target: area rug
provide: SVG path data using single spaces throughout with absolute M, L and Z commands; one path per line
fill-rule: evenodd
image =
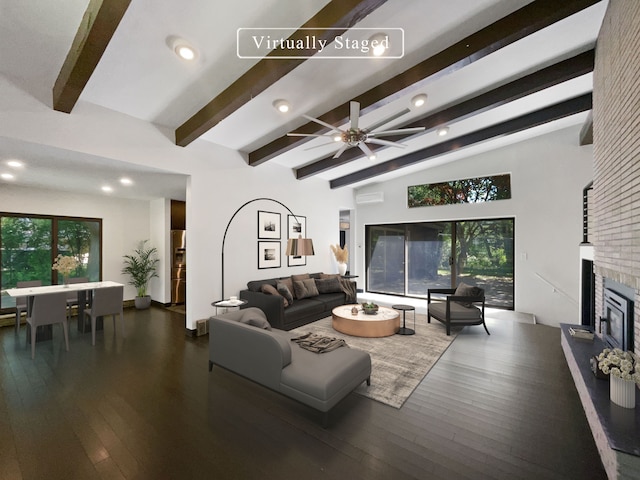
M 362 384 L 354 392 L 399 409 L 456 337 L 458 331 L 452 331 L 451 336 L 447 336 L 443 326 L 440 322 L 426 323 L 426 315 L 416 315 L 416 334 L 408 336 L 400 335 L 378 338 L 363 338 L 346 335 L 333 330 L 329 317 L 290 331 L 298 335 L 313 333 L 344 339 L 348 346 L 366 351 L 370 354 L 372 363 L 371 385 Z M 407 327 L 413 328 L 413 319 L 411 313 L 407 313 Z

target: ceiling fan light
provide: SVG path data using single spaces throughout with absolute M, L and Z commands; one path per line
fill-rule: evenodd
M 290 108 L 290 106 L 289 102 L 283 99 L 279 99 L 273 102 L 273 104 L 274 108 L 281 113 L 285 113 L 289 112 Z
M 448 127 L 444 126 L 446 127 L 441 127 L 437 129 L 437 135 L 439 136 L 443 136 L 447 135 L 449 131 L 449 127 Z
M 423 106 L 426 102 L 427 98 L 427 94 L 422 93 L 417 95 L 413 97 L 411 101 L 412 103 L 415 107 L 419 107 Z

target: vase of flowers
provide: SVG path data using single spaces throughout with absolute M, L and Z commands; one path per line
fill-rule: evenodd
M 348 250 L 346 244 L 344 247 L 340 247 L 340 245 L 331 245 L 331 249 L 338 263 L 338 272 L 342 277 L 346 274 L 348 258 Z
M 53 264 L 52 269 L 57 271 L 60 276 L 61 274 L 63 286 L 68 288 L 68 284 L 66 283 L 66 279 L 68 275 L 75 271 L 79 264 L 78 260 L 72 256 L 65 256 L 58 254 Z
M 602 372 L 609 375 L 610 379 L 610 397 L 611 401 L 620 406 L 626 408 L 635 408 L 636 384 L 640 384 L 640 366 L 634 354 L 617 348 L 611 349 L 606 348 L 598 356 L 598 366 Z

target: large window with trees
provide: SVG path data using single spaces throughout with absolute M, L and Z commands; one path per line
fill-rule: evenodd
M 0 289 L 14 288 L 19 281 L 39 280 L 45 285 L 59 284 L 62 280 L 52 268 L 53 263 L 57 255 L 72 256 L 78 260 L 78 267 L 69 276 L 76 277 L 88 277 L 90 281 L 99 281 L 101 277 L 101 252 L 102 220 L 98 219 L 0 213 Z M 14 298 L 3 295 L 0 310 L 15 307 Z
M 514 218 L 505 219 L 474 220 L 443 222 L 424 222 L 405 224 L 370 225 L 365 228 L 366 244 L 366 278 L 367 290 L 371 292 L 425 298 L 428 288 L 453 288 L 462 281 L 484 288 L 488 306 L 514 309 Z

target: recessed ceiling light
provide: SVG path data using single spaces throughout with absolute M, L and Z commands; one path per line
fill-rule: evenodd
M 373 161 L 374 160 L 377 158 L 375 154 L 373 154 L 368 157 L 368 159 Z
M 103 186 L 101 188 L 103 192 L 109 193 L 113 191 L 113 188 L 107 185 Z
M 340 135 L 335 135 L 333 138 L 334 141 L 337 142 L 341 141 L 342 140 L 342 136 Z
M 372 48 L 372 54 L 375 56 L 382 56 L 389 47 L 389 39 L 387 34 L 381 33 L 377 33 L 369 38 L 369 43 Z
M 16 177 L 12 174 L 8 173 L 2 173 L 0 176 L 3 180 L 14 180 L 15 178 Z
M 449 131 L 449 127 L 441 127 L 437 129 L 437 135 L 439 136 L 443 136 L 447 135 Z
M 282 113 L 286 113 L 290 110 L 290 106 L 289 102 L 283 99 L 279 99 L 275 101 L 274 100 L 273 105 L 278 111 Z
M 415 107 L 419 107 L 423 106 L 426 102 L 427 98 L 427 95 L 423 93 L 424 94 L 419 94 L 413 97 L 411 101 L 412 103 Z
M 183 59 L 186 60 L 190 61 L 195 59 L 196 55 L 195 51 L 191 46 L 182 44 L 184 45 L 180 45 L 176 46 L 175 51 L 178 56 Z
M 120 180 L 120 183 L 123 185 L 129 186 L 133 184 L 133 182 L 130 178 L 124 177 L 123 176 Z
M 189 42 L 182 38 L 173 36 L 167 37 L 167 42 L 168 46 L 172 49 L 177 56 L 182 59 L 187 61 L 191 61 L 195 60 L 198 56 L 198 52 Z
M 22 168 L 24 165 L 24 163 L 20 161 L 16 160 L 10 160 L 6 162 L 8 166 L 12 167 L 13 168 Z

